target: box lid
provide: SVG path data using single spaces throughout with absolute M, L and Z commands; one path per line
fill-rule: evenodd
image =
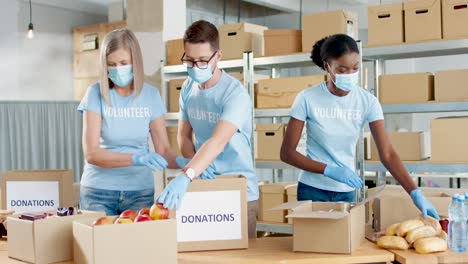
M 369 6 L 368 9 L 369 13 L 383 14 L 398 11 L 403 11 L 403 3 L 390 3 L 388 4 L 377 5 Z
M 256 128 L 255 131 L 279 131 L 283 129 L 284 128 L 284 124 L 256 124 Z
M 297 184 L 292 185 L 286 186 L 286 191 L 287 195 L 297 195 Z
M 265 30 L 264 35 L 267 36 L 275 36 L 292 35 L 294 36 L 302 34 L 300 30 L 292 29 L 268 29 L 270 30 Z
M 425 9 L 432 8 L 436 5 L 440 5 L 440 0 L 419 0 L 417 1 L 412 1 L 404 2 L 404 10 Z
M 254 24 L 246 23 L 238 23 L 236 24 L 223 24 L 219 26 L 219 30 L 220 32 L 233 31 L 242 31 L 247 32 L 262 33 L 269 28 L 267 27 L 266 27 Z
M 292 185 L 294 183 L 290 183 L 284 182 L 284 183 L 266 184 L 259 186 L 260 190 L 260 192 L 265 193 L 277 193 L 281 194 L 281 193 L 285 194 L 286 190 L 287 187 Z
M 434 121 L 437 120 L 442 120 L 453 119 L 457 120 L 464 119 L 468 119 L 468 116 L 447 116 L 445 117 L 439 117 L 434 119 Z

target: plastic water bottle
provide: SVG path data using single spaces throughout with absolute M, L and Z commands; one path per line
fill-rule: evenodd
M 448 238 L 447 243 L 449 248 L 452 248 L 453 246 L 453 226 L 455 215 L 455 210 L 457 202 L 457 197 L 458 199 L 459 194 L 454 194 L 453 193 L 452 198 L 449 204 L 448 211 L 449 224 L 448 227 Z
M 464 208 L 465 197 L 461 195 L 454 195 L 450 204 L 449 209 L 449 245 L 452 250 L 456 252 L 464 252 L 466 248 L 466 244 L 468 243 L 468 240 L 466 236 L 467 230 L 466 216 Z

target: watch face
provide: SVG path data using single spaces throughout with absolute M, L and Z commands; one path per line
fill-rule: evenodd
M 186 175 L 191 179 L 193 179 L 195 177 L 195 173 L 194 169 L 190 168 L 189 167 L 186 171 Z

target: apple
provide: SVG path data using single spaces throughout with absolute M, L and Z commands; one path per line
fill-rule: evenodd
M 142 215 L 138 215 L 135 219 L 134 222 L 141 222 L 152 221 L 151 217 L 149 215 L 143 214 Z
M 133 223 L 133 220 L 130 218 L 126 218 L 118 217 L 120 218 L 116 218 L 114 222 L 114 224 L 124 224 Z
M 122 218 L 127 218 L 132 220 L 130 221 L 134 221 L 135 217 L 136 219 L 137 214 L 132 210 L 126 210 L 122 212 L 119 217 Z
M 92 225 L 94 226 L 105 225 L 113 224 L 113 220 L 109 218 L 105 217 L 101 217 L 94 221 Z
M 169 214 L 169 210 L 166 208 L 164 208 L 162 203 L 154 203 L 150 209 L 150 214 L 149 214 L 153 221 L 154 220 L 168 219 Z
M 138 214 L 139 215 L 149 215 L 150 213 L 150 208 L 144 208 L 140 210 Z

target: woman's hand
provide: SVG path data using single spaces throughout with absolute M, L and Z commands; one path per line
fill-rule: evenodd
M 168 162 L 160 155 L 154 152 L 141 152 L 143 153 L 133 154 L 132 157 L 132 165 L 135 166 L 145 166 L 149 168 L 153 171 L 163 170 L 164 169 L 168 166 Z

